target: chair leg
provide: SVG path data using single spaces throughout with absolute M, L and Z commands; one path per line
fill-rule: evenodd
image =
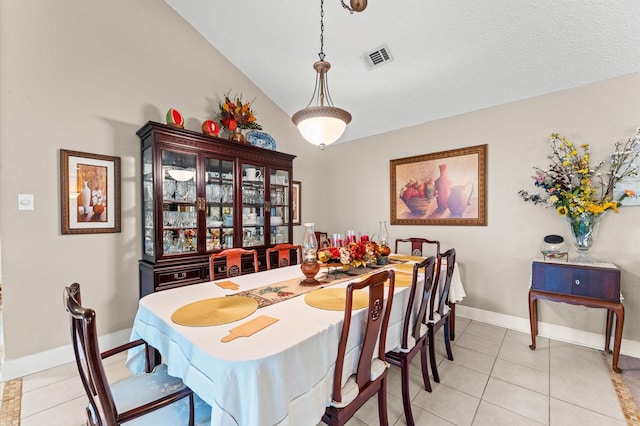
M 453 362 L 453 356 L 451 348 L 450 340 L 449 327 L 449 319 L 447 319 L 446 321 L 445 319 L 444 330 L 444 337 L 446 350 L 448 359 Z
M 410 394 L 409 387 L 409 362 L 408 358 L 403 358 L 401 361 L 401 378 L 402 394 L 403 404 L 407 425 L 411 426 L 415 425 L 412 414 Z
M 429 355 L 432 373 L 435 382 L 439 383 L 440 381 L 437 368 L 436 361 L 435 347 L 434 330 L 430 328 L 428 337 L 429 343 Z
M 388 426 L 387 403 L 386 382 L 386 378 L 383 378 L 381 382 L 381 386 L 378 392 L 378 400 L 379 420 L 381 426 Z
M 432 388 L 430 382 L 427 361 L 427 339 L 423 339 L 423 345 L 421 349 L 421 364 L 422 372 L 424 387 L 427 392 L 432 392 Z

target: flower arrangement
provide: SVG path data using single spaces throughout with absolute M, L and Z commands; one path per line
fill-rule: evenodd
M 235 97 L 235 101 L 231 100 L 228 93 L 219 104 L 219 112 L 216 118 L 223 126 L 231 131 L 238 129 L 251 129 L 262 130 L 262 126 L 257 123 L 254 111 L 251 108 L 251 102 L 243 103 L 241 95 Z
M 365 267 L 368 263 L 375 262 L 381 254 L 380 247 L 376 243 L 369 241 L 362 241 L 358 242 L 351 242 L 344 246 L 338 247 L 329 247 L 318 251 L 318 258 L 321 263 L 339 263 L 343 265 L 343 268 L 348 267 Z
M 570 218 L 587 217 L 598 217 L 610 209 L 617 213 L 622 201 L 627 197 L 636 195 L 630 190 L 626 190 L 614 200 L 614 187 L 625 177 L 638 175 L 640 164 L 640 128 L 638 133 L 624 144 L 616 141 L 614 150 L 608 161 L 601 161 L 592 168 L 588 143 L 581 145 L 581 154 L 575 145 L 564 137 L 554 132 L 550 137 L 551 153 L 548 158 L 552 161 L 548 169 L 535 168 L 534 185 L 544 189 L 547 198 L 536 192 L 519 191 L 519 195 L 526 201 L 530 201 L 536 204 L 546 202 L 548 206 L 553 206 L 559 215 Z

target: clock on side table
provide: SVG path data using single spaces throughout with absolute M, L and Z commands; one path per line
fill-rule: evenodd
M 609 345 L 613 323 L 613 315 L 616 314 L 612 369 L 618 373 L 622 372 L 618 365 L 624 320 L 624 307 L 621 302 L 620 293 L 620 270 L 614 265 L 610 263 L 598 263 L 588 264 L 547 262 L 534 260 L 532 264 L 532 280 L 529 295 L 529 311 L 532 343 L 529 348 L 535 351 L 538 328 L 537 300 L 542 299 L 594 308 L 602 308 L 607 309 L 604 351 L 610 353 Z

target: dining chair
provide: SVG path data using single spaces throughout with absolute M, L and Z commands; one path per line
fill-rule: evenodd
M 274 267 L 284 267 L 292 264 L 291 250 L 295 250 L 295 254 L 296 264 L 301 264 L 301 246 L 285 243 L 283 244 L 279 244 L 272 247 L 266 249 L 266 254 L 267 268 L 268 270 L 272 269 L 272 265 L 271 258 L 273 253 L 277 253 L 277 264 L 273 266 Z
M 435 334 L 441 328 L 443 328 L 444 340 L 448 359 L 453 362 L 453 355 L 451 350 L 450 337 L 450 322 L 451 310 L 448 303 L 449 291 L 455 266 L 456 250 L 452 248 L 448 250 L 440 256 L 440 265 L 446 264 L 446 274 L 443 279 L 438 279 L 440 274 L 436 274 L 436 280 L 431 294 L 429 318 L 427 322 L 428 332 L 429 357 L 434 381 L 440 382 L 436 361 L 435 346 Z
M 218 278 L 221 276 L 228 278 L 241 275 L 248 269 L 243 267 L 243 262 L 248 256 L 252 256 L 253 272 L 258 272 L 259 265 L 258 262 L 257 251 L 254 249 L 230 248 L 211 254 L 209 259 L 210 273 L 210 279 L 213 280 Z M 224 267 L 219 265 L 217 271 L 215 267 L 217 259 L 224 259 Z
M 424 256 L 424 246 L 427 245 L 432 244 L 436 246 L 436 250 L 435 254 L 436 258 L 440 253 L 440 242 L 436 240 L 431 240 L 423 238 L 417 238 L 413 237 L 411 238 L 400 238 L 396 239 L 395 244 L 395 253 L 400 253 L 399 248 L 399 244 L 403 247 L 405 246 L 404 243 L 409 243 L 411 248 L 410 254 L 413 256 Z
M 86 411 L 87 425 L 94 426 L 131 425 L 157 425 L 161 424 L 182 425 L 210 425 L 211 408 L 196 395 L 178 378 L 167 375 L 167 366 L 162 364 L 151 369 L 150 361 L 152 348 L 142 339 L 137 340 L 100 353 L 95 310 L 81 306 L 80 284 L 74 283 L 64 289 L 63 296 L 64 306 L 70 316 L 72 344 L 81 381 L 89 401 Z M 145 372 L 130 377 L 113 384 L 109 384 L 102 360 L 138 346 L 145 346 Z
M 425 389 L 430 393 L 432 390 L 429 378 L 427 354 L 428 328 L 426 324 L 436 262 L 436 256 L 431 256 L 419 263 L 414 263 L 408 302 L 404 316 L 402 331 L 402 338 L 400 346 L 386 353 L 388 362 L 399 367 L 401 371 L 401 380 L 403 404 L 407 425 L 411 426 L 415 424 L 412 414 L 409 386 L 409 366 L 415 356 L 420 352 L 421 356 L 422 377 Z M 422 274 L 423 280 L 419 279 Z
M 374 274 L 363 280 L 351 282 L 346 289 L 346 297 L 344 317 L 334 372 L 334 378 L 332 392 L 332 399 L 325 411 L 322 421 L 330 426 L 343 425 L 374 395 L 378 395 L 378 403 L 379 425 L 388 426 L 386 384 L 389 364 L 385 360 L 385 344 L 395 285 L 395 273 L 391 269 Z M 348 378 L 342 387 L 342 381 L 345 370 L 345 359 L 347 355 L 347 345 L 352 316 L 353 300 L 354 291 L 368 288 L 368 304 L 364 321 L 356 372 Z M 374 359 L 374 352 L 377 345 L 379 351 Z M 384 286 L 388 280 L 388 287 Z

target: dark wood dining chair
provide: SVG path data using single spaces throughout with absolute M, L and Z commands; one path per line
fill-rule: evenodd
M 388 426 L 386 383 L 388 367 L 385 357 L 385 344 L 395 285 L 395 273 L 391 269 L 374 274 L 363 280 L 350 283 L 346 289 L 346 298 L 344 319 L 338 349 L 338 353 L 335 366 L 332 396 L 332 400 L 326 409 L 322 421 L 331 426 L 344 425 L 373 395 L 378 394 L 378 403 L 379 425 Z M 353 299 L 353 291 L 368 288 L 368 305 L 366 309 L 366 320 L 362 327 L 363 333 L 356 373 L 348 378 L 344 386 L 342 386 L 344 367 L 352 315 Z M 374 352 L 377 345 L 379 354 L 374 358 Z M 387 280 L 389 285 L 385 287 Z
M 432 390 L 429 378 L 427 355 L 428 329 L 426 324 L 436 263 L 436 256 L 431 256 L 419 263 L 415 263 L 413 267 L 412 281 L 407 305 L 403 322 L 401 345 L 397 349 L 387 352 L 387 359 L 389 363 L 400 367 L 403 404 L 407 425 L 411 426 L 415 425 L 412 413 L 409 386 L 409 366 L 415 356 L 420 352 L 421 356 L 422 377 L 425 389 L 430 393 Z
M 285 243 L 283 244 L 279 244 L 272 247 L 266 249 L 266 256 L 267 268 L 269 271 L 273 267 L 284 267 L 292 265 L 292 251 L 296 250 L 294 254 L 295 256 L 296 264 L 301 264 L 301 246 Z M 277 254 L 277 262 L 274 266 L 271 261 L 272 256 L 273 252 Z
M 437 257 L 440 253 L 440 242 L 436 240 L 431 240 L 424 238 L 415 238 L 400 238 L 396 239 L 395 244 L 395 253 L 400 254 L 399 247 L 406 247 L 405 243 L 410 243 L 410 254 L 413 256 L 425 256 L 425 245 L 436 245 L 436 250 L 434 255 Z
M 429 317 L 427 322 L 428 332 L 428 336 L 429 356 L 433 377 L 436 382 L 440 382 L 437 366 L 435 350 L 435 334 L 441 327 L 443 330 L 447 358 L 453 362 L 453 355 L 451 350 L 450 337 L 450 322 L 451 310 L 448 303 L 449 291 L 455 266 L 456 250 L 452 248 L 448 250 L 440 256 L 440 265 L 446 264 L 446 269 L 444 278 L 434 282 L 434 284 L 431 296 Z M 436 280 L 440 274 L 436 274 Z
M 178 378 L 167 375 L 167 366 L 162 364 L 151 369 L 150 361 L 152 348 L 143 340 L 137 340 L 100 353 L 95 310 L 81 306 L 80 286 L 77 282 L 64 289 L 63 296 L 64 307 L 70 315 L 71 335 L 76 362 L 82 384 L 90 403 L 86 409 L 87 424 L 91 426 L 113 426 L 132 421 L 126 424 L 145 425 L 169 424 L 174 425 L 199 425 L 210 424 L 211 408 L 196 395 Z M 138 346 L 145 346 L 146 371 L 113 384 L 109 384 L 102 360 Z
M 209 259 L 210 273 L 210 279 L 213 280 L 222 276 L 228 278 L 241 275 L 245 272 L 253 269 L 253 272 L 258 272 L 259 268 L 257 253 L 256 249 L 229 248 L 212 254 Z M 247 269 L 242 263 L 252 256 L 252 268 Z M 219 266 L 216 270 L 216 261 L 220 259 L 224 260 L 223 266 Z

